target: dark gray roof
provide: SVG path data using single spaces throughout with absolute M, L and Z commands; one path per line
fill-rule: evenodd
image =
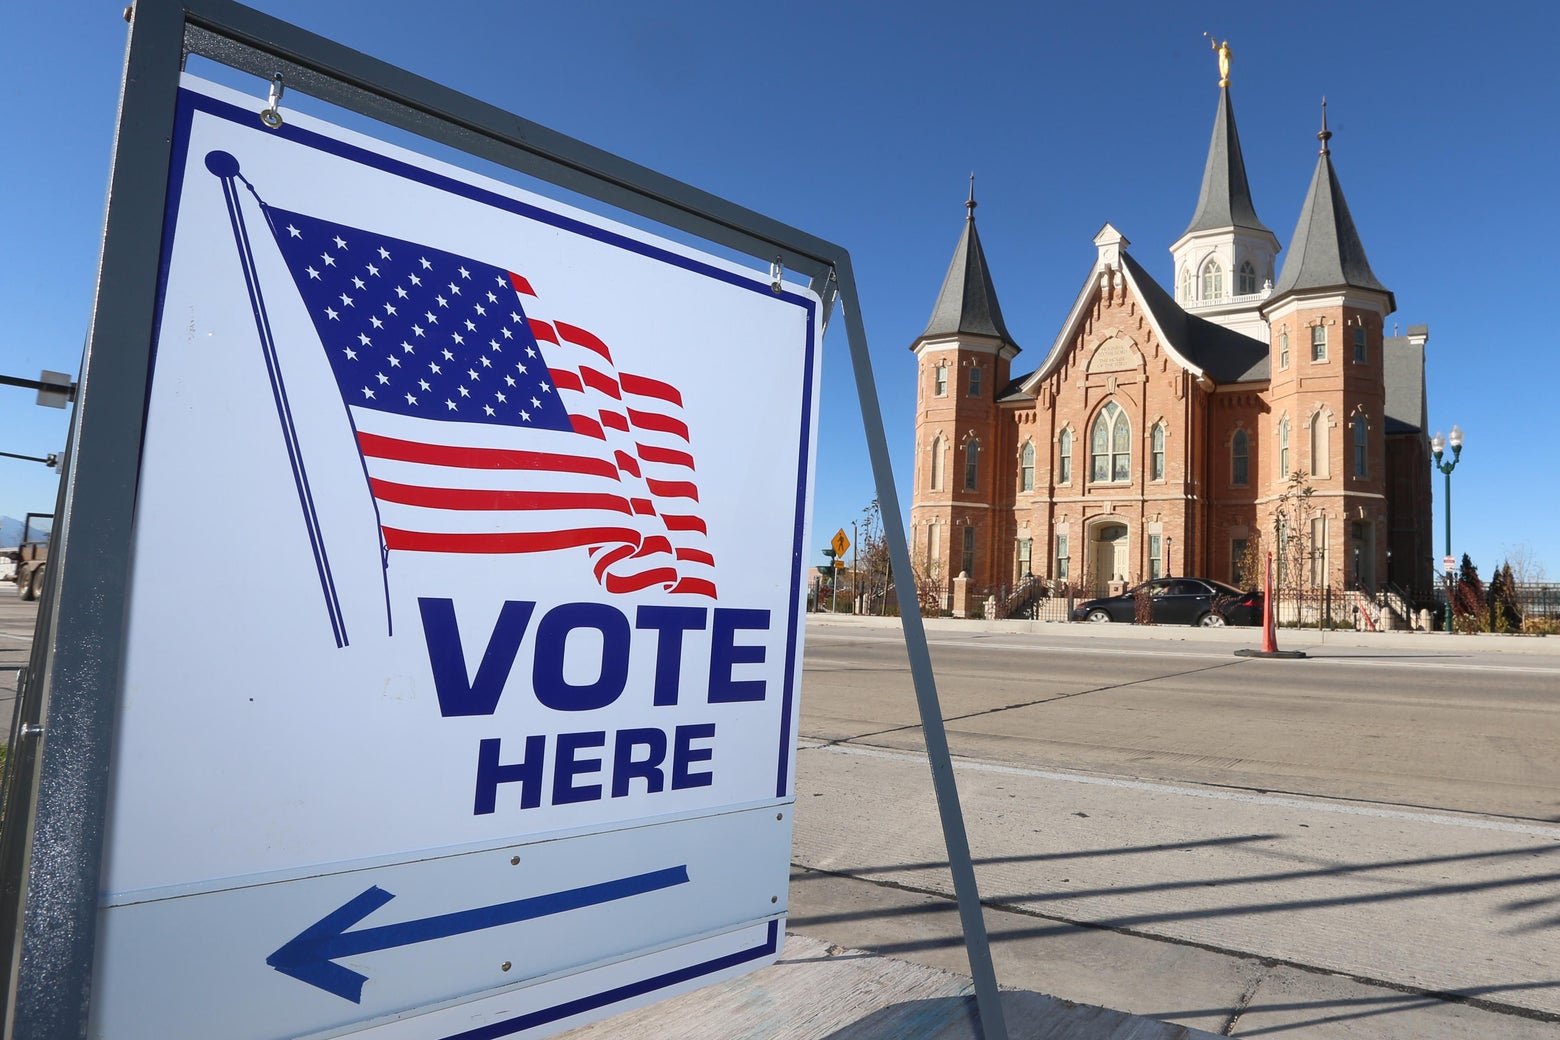
M 1378 291 L 1388 296 L 1390 309 L 1395 309 L 1395 300 L 1389 290 L 1378 281 L 1372 272 L 1324 143 L 1284 266 L 1269 301 L 1289 293 L 1325 289 L 1351 287 Z
M 1424 433 L 1426 420 L 1425 352 L 1424 339 L 1428 334 L 1427 326 L 1409 326 L 1408 335 L 1386 337 L 1384 341 L 1385 429 L 1386 434 Z
M 972 200 L 970 211 L 927 327 L 917 341 L 930 337 L 968 334 L 994 337 L 1018 349 L 1005 326 L 974 221 Z
M 1150 312 L 1172 349 L 1205 373 L 1217 384 L 1225 385 L 1270 378 L 1269 344 L 1187 313 L 1131 256 L 1123 251 L 1121 258 L 1123 266 L 1129 271 L 1143 304 Z
M 1252 201 L 1228 87 L 1222 87 L 1220 93 L 1220 99 L 1196 210 L 1190 224 L 1183 234 L 1233 226 L 1271 232 L 1257 217 Z

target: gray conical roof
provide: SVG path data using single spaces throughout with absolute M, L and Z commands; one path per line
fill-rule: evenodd
M 974 221 L 974 201 L 968 201 L 969 214 L 927 327 L 918 339 L 967 334 L 994 337 L 1017 349 L 1005 326 Z
M 1330 159 L 1326 138 L 1332 136 L 1324 130 L 1322 150 L 1291 242 L 1289 251 L 1271 298 L 1295 292 L 1347 287 L 1368 289 L 1386 294 L 1393 310 L 1396 304 L 1392 294 L 1373 274 Z
M 1272 233 L 1255 214 L 1228 87 L 1220 88 L 1220 98 L 1196 211 L 1183 236 L 1194 232 L 1235 226 Z

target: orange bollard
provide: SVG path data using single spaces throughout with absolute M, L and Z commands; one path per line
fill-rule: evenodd
M 1266 557 L 1266 570 L 1264 587 L 1263 634 L 1261 650 L 1263 654 L 1277 653 L 1276 636 L 1276 621 L 1274 615 L 1272 593 L 1273 565 L 1272 555 L 1270 551 Z

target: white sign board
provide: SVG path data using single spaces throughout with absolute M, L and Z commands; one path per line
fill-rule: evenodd
M 94 1037 L 535 1037 L 768 963 L 778 955 L 786 906 L 805 555 L 819 369 L 820 308 L 814 295 L 754 271 L 284 110 L 281 130 L 262 127 L 257 101 L 187 77 L 181 95 L 162 271 L 160 321 L 141 457 L 126 664 L 120 697 L 91 1029 Z

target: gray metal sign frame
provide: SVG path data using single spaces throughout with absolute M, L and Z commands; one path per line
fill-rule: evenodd
M 836 296 L 841 306 L 893 572 L 902 589 L 914 585 L 850 257 L 844 248 L 304 30 L 226 0 L 142 0 L 133 7 L 94 310 L 84 354 L 46 591 L 19 705 L 6 796 L 9 824 L 0 854 L 0 925 L 15 939 L 0 950 L 5 970 L 5 1035 L 20 1040 L 78 1040 L 87 1036 L 116 695 L 122 667 L 134 515 L 177 89 L 186 54 L 197 54 L 268 81 L 280 72 L 286 87 L 643 217 L 804 276 L 824 301 L 825 322 Z M 1007 1036 L 921 617 L 912 609 L 901 616 L 985 1039 Z

